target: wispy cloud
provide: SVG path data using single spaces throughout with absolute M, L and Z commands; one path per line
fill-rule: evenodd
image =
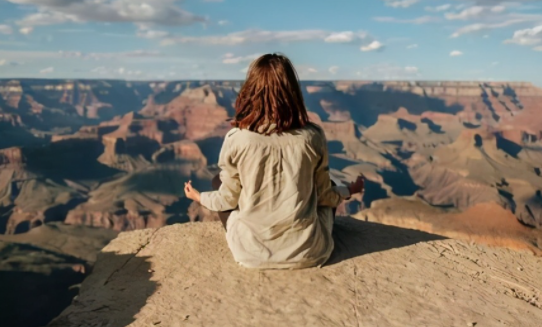
M 418 44 L 411 44 L 406 47 L 408 49 L 413 49 L 418 48 Z
M 376 80 L 393 80 L 416 79 L 422 76 L 421 72 L 419 68 L 415 66 L 402 66 L 391 63 L 378 63 L 380 64 L 371 65 L 363 68 L 356 72 L 356 76 L 361 79 Z
M 361 46 L 360 49 L 361 51 L 366 52 L 372 51 L 376 51 L 380 50 L 384 48 L 384 45 L 378 41 L 374 41 L 369 44 L 365 46 Z
M 222 58 L 222 63 L 227 64 L 237 64 L 245 62 L 250 62 L 256 59 L 262 55 L 260 54 L 254 54 L 243 56 L 235 56 L 235 55 L 231 53 L 226 53 Z
M 103 66 L 99 66 L 101 67 L 96 67 L 90 70 L 91 73 L 103 76 L 124 77 L 138 77 L 144 74 L 141 70 L 131 70 L 124 68 L 126 67 L 112 68 L 107 68 Z
M 329 34 L 328 36 L 324 38 L 324 41 L 330 43 L 349 43 L 353 42 L 357 40 L 365 40 L 371 37 L 365 32 L 358 32 L 358 33 L 350 31 L 344 31 L 342 32 L 338 32 Z
M 396 8 L 407 8 L 419 2 L 419 0 L 384 0 L 386 6 Z
M 13 32 L 13 28 L 11 26 L 3 24 L 0 24 L 0 34 L 12 34 Z
M 521 15 L 521 17 L 518 15 L 512 17 L 508 20 L 503 20 L 493 23 L 477 23 L 464 26 L 456 30 L 450 37 L 455 38 L 459 37 L 462 35 L 478 32 L 508 27 L 514 25 L 528 22 L 533 21 L 542 20 L 542 15 Z
M 515 31 L 512 38 L 504 41 L 504 43 L 508 43 L 508 44 L 512 43 L 514 44 L 530 46 L 542 43 L 542 24 L 533 28 L 529 28 Z
M 29 5 L 35 6 L 38 11 L 28 15 L 17 22 L 18 25 L 26 27 L 61 24 L 70 22 L 74 23 L 91 22 L 118 22 L 151 23 L 171 26 L 188 25 L 199 22 L 205 22 L 207 19 L 201 16 L 186 11 L 179 7 L 176 0 L 112 0 L 106 1 L 100 0 L 92 1 L 70 0 L 6 0 L 13 3 Z
M 27 35 L 31 33 L 33 31 L 33 27 L 23 27 L 19 29 L 19 33 L 24 34 L 22 35 Z
M 246 44 L 269 43 L 290 43 L 316 41 L 322 41 L 328 43 L 344 43 L 359 44 L 363 46 L 370 44 L 376 40 L 366 32 L 355 32 L 351 31 L 333 32 L 322 30 L 301 30 L 279 31 L 272 31 L 252 29 L 223 35 L 191 36 L 184 36 L 168 37 L 162 40 L 161 44 L 165 46 L 177 44 L 191 44 L 232 46 Z
M 445 14 L 445 18 L 449 20 L 466 20 L 473 19 L 485 16 L 488 16 L 492 14 L 501 13 L 505 11 L 506 7 L 498 5 L 500 6 L 494 6 L 490 7 L 486 6 L 475 6 L 467 8 L 457 13 L 450 12 Z
M 411 19 L 402 19 L 393 17 L 385 16 L 381 16 L 372 18 L 376 21 L 381 22 L 395 23 L 416 24 L 424 24 L 429 23 L 440 22 L 442 19 L 438 17 L 432 16 L 423 16 Z
M 456 57 L 464 55 L 462 54 L 464 53 L 458 50 L 455 50 L 450 52 L 450 57 Z
M 440 12 L 449 10 L 452 6 L 451 4 L 445 4 L 443 5 L 432 7 L 429 6 L 425 7 L 425 10 L 431 12 Z
M 148 58 L 164 58 L 164 54 L 158 51 L 148 50 L 140 50 L 121 52 L 98 52 L 86 53 L 78 51 L 22 51 L 0 50 L 0 57 L 5 58 L 8 60 L 21 60 L 30 61 L 38 59 L 40 60 L 47 59 L 69 59 L 92 60 L 96 61 L 99 60 L 122 60 Z
M 451 37 L 456 38 L 466 34 L 508 27 L 513 25 L 526 24 L 534 22 L 542 22 L 542 14 L 527 14 L 521 11 L 522 4 L 529 3 L 542 2 L 539 0 L 518 0 L 514 1 L 494 0 L 488 0 L 466 1 L 460 0 L 463 2 L 462 6 L 449 11 L 444 14 L 445 19 L 451 21 L 461 21 L 470 22 L 470 24 L 459 27 L 452 33 Z
M 79 28 L 81 29 L 73 28 L 69 28 L 71 29 L 65 28 L 67 29 L 60 29 L 56 30 L 56 32 L 63 33 L 91 33 L 96 31 L 92 29 L 87 29 Z
M 49 74 L 54 72 L 54 67 L 50 67 L 40 70 L 40 72 L 38 73 L 43 74 Z
M 339 69 L 339 67 L 337 66 L 330 66 L 328 70 L 330 74 L 334 75 L 338 73 Z
M 23 64 L 22 62 L 14 61 L 9 61 L 5 59 L 0 59 L 0 66 L 19 66 Z

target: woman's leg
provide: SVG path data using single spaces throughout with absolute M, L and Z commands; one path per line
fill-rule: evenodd
M 231 213 L 231 211 L 226 211 L 224 212 L 217 212 L 220 219 L 222 223 L 225 230 L 227 229 L 227 221 Z M 221 184 L 221 180 L 220 179 L 219 174 L 216 174 L 212 180 L 212 186 L 213 190 L 218 190 Z

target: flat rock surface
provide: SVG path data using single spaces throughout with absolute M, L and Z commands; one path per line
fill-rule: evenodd
M 336 251 L 328 264 L 321 268 L 287 271 L 244 269 L 234 262 L 227 246 L 220 223 L 191 223 L 122 233 L 103 250 L 92 273 L 83 283 L 80 294 L 70 306 L 48 326 L 95 326 L 106 327 L 135 326 L 443 326 L 539 326 L 542 319 L 542 259 L 533 255 L 506 249 L 471 244 L 417 231 L 339 217 L 336 226 Z

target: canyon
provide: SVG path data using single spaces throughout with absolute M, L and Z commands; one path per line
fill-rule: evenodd
M 230 128 L 237 93 L 242 85 L 242 81 L 142 81 L 13 79 L 0 81 L 0 235 L 2 257 L 0 273 L 9 275 L 14 285 L 23 283 L 30 272 L 42 276 L 56 274 L 67 282 L 57 287 L 66 297 L 55 307 L 46 309 L 51 319 L 68 304 L 65 299 L 75 294 L 73 290 L 92 270 L 96 252 L 119 233 L 218 220 L 217 215 L 186 199 L 183 190 L 184 182 L 190 179 L 202 191 L 210 190 L 224 136 Z M 322 126 L 328 139 L 331 175 L 338 183 L 347 183 L 361 173 L 366 176 L 366 191 L 341 204 L 337 214 L 363 221 L 422 231 L 465 241 L 528 252 L 540 257 L 542 250 L 542 89 L 525 82 L 418 81 L 302 81 L 302 89 L 311 121 Z M 86 235 L 93 255 L 81 253 L 79 245 L 70 253 L 60 245 L 53 248 L 47 238 L 73 239 Z M 51 262 L 47 271 L 35 268 L 24 253 L 38 253 Z M 43 321 L 28 321 L 28 315 L 11 313 L 11 323 L 38 327 Z

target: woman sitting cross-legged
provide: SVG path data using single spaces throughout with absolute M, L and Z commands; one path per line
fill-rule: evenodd
M 322 129 L 309 121 L 297 75 L 289 59 L 282 55 L 267 53 L 252 63 L 247 74 L 247 79 L 240 91 L 236 103 L 236 114 L 232 123 L 233 127 L 225 137 L 219 157 L 219 179 L 215 180 L 216 191 L 200 193 L 192 187 L 191 182 L 185 183 L 185 195 L 210 210 L 218 212 L 226 230 L 226 239 L 235 260 L 244 267 L 257 268 L 303 268 L 323 265 L 329 259 L 334 247 L 332 232 L 335 209 L 343 200 L 363 190 L 363 176 L 347 186 L 334 186 L 330 180 L 326 137 Z

